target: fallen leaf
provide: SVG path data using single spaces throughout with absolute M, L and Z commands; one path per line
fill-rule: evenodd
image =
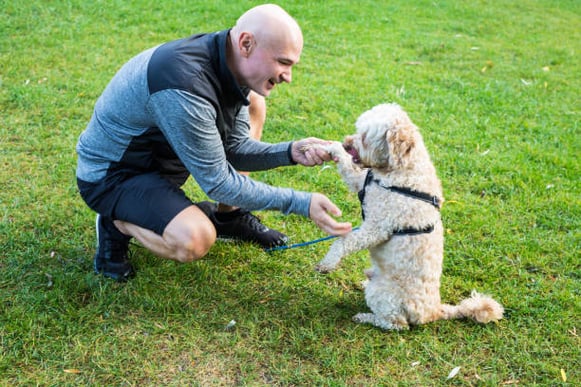
M 412 362 L 411 365 L 413 367 L 415 367 L 419 365 L 420 364 L 422 363 L 419 361 L 414 361 L 416 362 Z
M 236 324 L 236 321 L 234 320 L 232 320 L 226 325 L 225 330 L 229 330 L 233 328 Z
M 487 61 L 485 65 L 481 70 L 482 73 L 486 72 L 487 70 L 492 68 L 494 65 L 494 64 L 491 60 Z
M 78 369 L 63 369 L 63 372 L 73 374 L 78 374 L 82 373 L 82 371 Z
M 45 275 L 47 279 L 47 287 L 50 288 L 53 286 L 53 278 L 51 274 L 47 273 L 45 273 Z
M 452 369 L 452 370 L 449 374 L 447 378 L 447 379 L 451 379 L 455 377 L 459 372 L 461 367 L 459 366 Z
M 567 382 L 567 377 L 564 369 L 561 368 L 560 373 L 561 371 L 561 377 L 563 381 L 563 382 Z
M 549 66 L 545 66 L 541 69 L 544 69 L 542 70 L 546 72 L 550 71 L 550 67 Z

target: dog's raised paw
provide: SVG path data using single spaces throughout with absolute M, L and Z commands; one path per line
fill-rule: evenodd
M 339 142 L 332 142 L 332 143 L 325 146 L 325 150 L 330 154 L 335 157 L 336 157 L 340 155 L 345 152 L 343 145 Z

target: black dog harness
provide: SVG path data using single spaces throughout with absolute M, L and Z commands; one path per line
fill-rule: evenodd
M 364 203 L 366 189 L 371 183 L 375 183 L 382 188 L 394 192 L 419 200 L 421 200 L 430 204 L 440 210 L 441 206 L 441 202 L 439 198 L 423 192 L 415 191 L 405 187 L 389 186 L 383 185 L 378 179 L 374 179 L 373 174 L 371 169 L 369 169 L 365 179 L 364 186 L 358 193 L 359 200 L 361 204 L 363 221 L 365 220 Z M 393 235 L 415 235 L 429 233 L 434 230 L 434 225 L 429 225 L 421 229 L 413 228 L 398 230 L 394 230 Z

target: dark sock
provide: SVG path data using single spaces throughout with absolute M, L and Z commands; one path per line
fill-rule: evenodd
M 116 239 L 121 240 L 130 238 L 130 236 L 124 234 L 120 231 L 119 231 L 110 218 L 104 217 L 102 215 L 101 222 L 102 224 L 106 229 L 109 233 L 112 236 Z
M 240 215 L 241 209 L 237 209 L 233 211 L 224 212 L 220 212 L 216 211 L 214 214 L 216 218 L 219 222 L 226 222 L 230 221 L 234 219 Z

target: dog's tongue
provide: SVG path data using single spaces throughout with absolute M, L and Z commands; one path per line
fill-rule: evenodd
M 354 162 L 359 162 L 359 155 L 357 151 L 354 147 L 350 146 L 346 146 L 344 147 L 347 153 L 349 153 L 352 157 Z

